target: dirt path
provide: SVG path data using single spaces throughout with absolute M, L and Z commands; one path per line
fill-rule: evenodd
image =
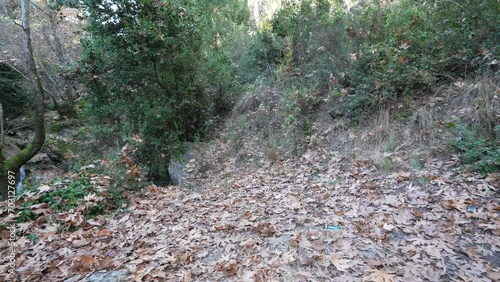
M 86 221 L 78 231 L 59 233 L 49 225 L 28 227 L 41 236 L 36 246 L 23 237 L 19 240 L 20 250 L 18 274 L 22 281 L 62 281 L 76 274 L 82 279 L 98 269 L 127 269 L 130 275 L 126 280 L 145 281 L 500 281 L 498 200 L 494 191 L 499 179 L 483 179 L 459 174 L 442 162 L 427 163 L 428 170 L 383 172 L 361 160 L 348 161 L 331 152 L 318 150 L 306 153 L 302 158 L 274 164 L 264 162 L 254 170 L 238 169 L 231 174 L 223 173 L 209 180 L 219 183 L 210 189 L 193 192 L 174 187 L 150 187 L 133 203 L 128 212 L 113 217 Z

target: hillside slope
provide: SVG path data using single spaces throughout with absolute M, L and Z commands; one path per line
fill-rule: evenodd
M 18 274 L 22 281 L 98 281 L 109 275 L 132 281 L 494 281 L 500 279 L 498 201 L 499 176 L 495 173 L 485 177 L 460 171 L 457 159 L 428 159 L 420 170 L 406 165 L 404 159 L 410 152 L 403 149 L 389 154 L 394 163 L 390 169 L 376 164 L 373 160 L 329 149 L 328 143 L 310 145 L 301 157 L 269 157 L 264 149 L 248 146 L 240 154 L 228 153 L 234 150 L 226 140 L 231 128 L 230 120 L 217 139 L 206 145 L 188 165 L 193 172 L 192 185 L 199 189 L 189 190 L 174 186 L 166 187 L 149 186 L 143 193 L 133 195 L 130 208 L 114 217 L 83 218 L 78 210 L 57 216 L 69 226 L 82 225 L 77 231 L 57 228 L 56 224 L 46 220 L 50 214 L 43 219 L 21 225 L 24 231 L 38 238 L 36 243 L 22 237 L 19 241 Z M 31 207 L 37 213 L 49 213 L 42 207 Z M 2 258 L 8 250 L 3 239 Z M 104 274 L 91 273 L 104 269 Z

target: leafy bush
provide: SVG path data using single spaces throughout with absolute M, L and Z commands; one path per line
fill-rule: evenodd
M 369 32 L 361 33 L 362 43 L 353 57 L 354 69 L 349 72 L 349 85 L 354 88 L 354 95 L 348 106 L 354 114 L 371 109 L 375 106 L 405 95 L 417 95 L 435 86 L 437 82 L 452 80 L 479 73 L 492 73 L 499 68 L 495 60 L 499 54 L 498 45 L 495 41 L 500 23 L 500 15 L 496 5 L 490 1 L 474 0 L 459 4 L 452 1 L 429 1 L 418 3 L 411 1 L 401 1 L 398 5 L 390 7 L 376 7 L 371 5 L 361 10 L 361 17 L 359 21 L 364 22 L 363 26 L 372 26 Z
M 124 190 L 134 189 L 139 186 L 142 188 L 146 183 L 137 178 L 140 172 L 137 166 L 131 166 L 127 169 L 123 170 L 127 166 L 123 163 L 116 165 L 111 164 L 109 160 L 104 160 L 98 165 L 90 164 L 82 168 L 80 173 L 71 175 L 64 178 L 55 180 L 49 185 L 29 185 L 20 197 L 22 208 L 17 218 L 17 222 L 24 222 L 35 220 L 42 215 L 53 215 L 53 218 L 57 218 L 58 213 L 74 212 L 76 214 L 80 214 L 86 218 L 90 218 L 123 208 L 128 202 L 128 193 Z M 105 174 L 105 172 L 118 174 L 110 176 Z M 36 212 L 41 209 L 42 213 Z M 125 155 L 121 155 L 122 160 Z
M 500 141 L 497 139 L 490 139 L 479 136 L 479 134 L 473 130 L 463 126 L 457 127 L 459 136 L 450 140 L 451 147 L 459 152 L 465 168 L 470 170 L 477 171 L 484 174 L 500 171 Z M 496 127 L 500 129 L 500 126 Z
M 396 3 L 383 4 L 378 1 L 363 1 L 350 8 L 338 1 L 308 0 L 299 2 L 294 1 L 284 5 L 271 22 L 273 36 L 280 38 L 287 44 L 281 50 L 286 54 L 291 53 L 289 61 L 281 60 L 286 65 L 279 68 L 288 72 L 293 72 L 297 75 L 289 78 L 296 83 L 323 91 L 327 89 L 331 92 L 343 92 L 349 95 L 343 102 L 343 108 L 340 112 L 356 119 L 371 112 L 377 107 L 410 95 L 415 96 L 422 95 L 441 83 L 480 74 L 485 75 L 495 74 L 499 68 L 498 57 L 500 53 L 498 42 L 500 19 L 500 11 L 495 1 L 482 0 L 462 1 L 415 1 L 403 0 Z
M 280 71 L 286 74 L 293 74 L 293 80 L 297 80 L 305 87 L 326 90 L 329 78 L 333 74 L 339 74 L 347 62 L 344 57 L 347 56 L 352 44 L 343 27 L 347 19 L 342 5 L 331 5 L 327 0 L 308 0 L 299 2 L 293 1 L 286 3 L 283 7 L 274 17 L 271 22 L 271 29 L 276 41 L 283 42 L 280 46 L 282 54 Z
M 139 163 L 148 166 L 149 177 L 154 180 L 168 180 L 167 167 L 171 156 L 182 153 L 182 143 L 196 141 L 204 137 L 224 114 L 230 110 L 241 88 L 236 76 L 242 73 L 232 61 L 232 57 L 223 38 L 237 32 L 248 32 L 243 27 L 249 15 L 242 1 L 165 1 L 161 0 L 145 1 L 132 1 L 118 0 L 104 3 L 98 0 L 82 2 L 87 12 L 88 31 L 91 35 L 83 39 L 83 55 L 78 71 L 89 92 L 87 116 L 95 124 L 105 128 L 103 139 L 124 145 L 123 137 L 135 133 L 140 135 L 143 141 L 139 146 L 136 156 Z

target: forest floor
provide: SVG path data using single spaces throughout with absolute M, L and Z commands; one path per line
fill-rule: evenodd
M 0 281 L 183 281 L 363 281 L 384 282 L 407 281 L 500 281 L 500 178 L 499 174 L 480 175 L 463 171 L 459 159 L 448 153 L 448 136 L 442 121 L 455 123 L 459 117 L 468 118 L 483 114 L 470 106 L 477 97 L 471 94 L 459 95 L 457 91 L 425 97 L 412 109 L 420 127 L 415 126 L 415 121 L 395 122 L 387 110 L 373 116 L 361 130 L 353 129 L 328 115 L 332 105 L 325 102 L 315 114 L 311 135 L 303 140 L 307 143 L 301 156 L 282 155 L 262 142 L 264 133 L 275 134 L 276 139 L 291 137 L 275 131 L 271 114 L 276 112 L 269 100 L 275 92 L 265 89 L 248 99 L 249 110 L 242 106 L 212 140 L 201 145 L 186 166 L 189 177 L 186 187 L 151 185 L 129 196 L 130 205 L 124 205 L 121 211 L 91 219 L 84 217 L 85 211 L 93 204 L 102 202 L 102 196 L 88 194 L 79 207 L 69 211 L 57 212 L 42 204 L 31 206 L 30 210 L 39 217 L 34 221 L 16 224 L 15 277 L 8 276 L 10 254 L 8 229 L 0 231 Z M 94 191 L 106 191 L 114 175 L 96 175 L 90 170 L 81 172 L 89 175 Z M 25 192 L 24 197 L 36 199 L 42 192 L 57 188 L 41 185 L 37 192 Z M 7 224 L 7 202 L 0 210 L 0 224 Z M 421 142 L 427 132 L 435 132 L 427 137 L 431 142 Z M 17 211 L 22 211 L 21 202 L 16 202 Z M 498 90 L 485 93 L 496 96 Z
M 113 217 L 103 216 L 86 221 L 76 213 L 58 217 L 67 222 L 78 222 L 82 227 L 76 230 L 61 230 L 47 220 L 39 220 L 18 225 L 25 233 L 36 234 L 36 243 L 25 236 L 18 238 L 17 281 L 83 281 L 97 270 L 125 269 L 126 281 L 371 281 L 379 282 L 406 281 L 500 281 L 500 229 L 498 193 L 499 176 L 493 174 L 483 178 L 461 172 L 454 161 L 431 160 L 420 170 L 400 168 L 390 171 L 382 171 L 366 160 L 346 158 L 337 153 L 316 146 L 302 156 L 274 162 L 262 159 L 255 165 L 236 164 L 236 158 L 225 159 L 225 168 L 203 180 L 205 189 L 188 190 L 173 186 L 163 187 L 150 186 L 135 196 L 127 211 Z M 32 207 L 38 213 L 48 213 L 48 209 Z M 2 240 L 2 258 L 5 252 L 6 240 Z

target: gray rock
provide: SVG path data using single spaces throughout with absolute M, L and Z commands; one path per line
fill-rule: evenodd
M 89 282 L 110 282 L 127 281 L 128 277 L 131 274 L 125 269 L 120 269 L 122 270 L 106 271 L 108 272 L 104 271 L 97 272 L 88 277 L 87 280 Z
M 82 279 L 82 275 L 78 275 L 80 274 L 76 275 L 68 279 L 64 280 L 64 282 L 76 282 L 81 280 Z
M 71 128 L 66 128 L 64 129 L 60 132 L 60 135 L 65 138 L 70 138 L 74 135 L 75 129 Z
M 28 161 L 28 164 L 31 165 L 47 166 L 52 164 L 52 162 L 50 158 L 47 153 L 38 152 L 33 158 Z
M 186 150 L 184 154 L 178 157 L 171 157 L 168 169 L 169 174 L 173 184 L 181 187 L 185 185 L 186 175 L 187 177 L 186 165 L 193 157 L 193 144 L 187 142 L 183 145 L 185 145 Z
M 118 270 L 104 271 L 99 271 L 92 274 L 87 278 L 85 279 L 83 276 L 79 275 L 74 276 L 64 281 L 65 282 L 75 282 L 79 281 L 96 282 L 121 282 L 128 281 L 128 278 L 130 274 L 128 270 L 124 269 L 123 269 Z

